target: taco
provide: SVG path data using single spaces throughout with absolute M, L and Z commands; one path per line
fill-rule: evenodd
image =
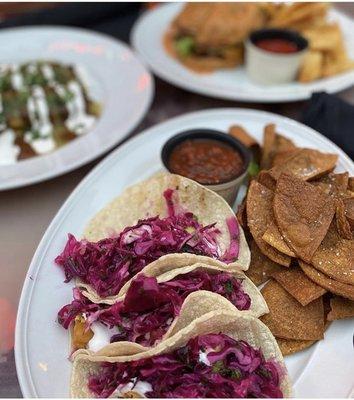
M 176 268 L 155 276 L 150 269 L 150 276 L 145 275 L 144 270 L 130 281 L 125 289 L 125 294 L 110 304 L 96 304 L 89 300 L 78 288 L 74 288 L 74 300 L 59 311 L 58 316 L 58 322 L 65 328 L 71 328 L 72 346 L 73 351 L 83 347 L 98 352 L 111 343 L 122 341 L 134 342 L 143 347 L 151 347 L 185 327 L 196 318 L 213 310 L 227 309 L 225 310 L 245 312 L 258 317 L 269 311 L 268 307 L 256 286 L 241 272 L 227 272 L 221 268 L 201 263 L 192 265 Z
M 89 223 L 84 234 L 84 239 L 78 240 L 71 234 L 64 249 L 55 261 L 64 271 L 67 283 L 74 278 L 87 287 L 87 291 L 101 299 L 117 295 L 125 283 L 150 263 L 167 254 L 176 253 L 194 255 L 195 262 L 202 261 L 207 257 L 213 258 L 219 265 L 231 270 L 247 270 L 250 260 L 250 252 L 242 229 L 239 225 L 233 212 L 224 199 L 195 182 L 177 175 L 162 173 L 129 188 L 100 211 Z
M 257 319 L 248 315 L 223 311 L 213 311 L 195 320 L 185 328 L 148 351 L 136 353 L 130 343 L 124 342 L 117 344 L 117 357 L 94 356 L 88 350 L 80 350 L 75 353 L 71 381 L 71 396 L 79 398 L 86 397 L 150 397 L 157 398 L 172 397 L 193 398 L 197 397 L 206 398 L 215 397 L 220 398 L 263 397 L 278 398 L 291 396 L 291 387 L 287 371 L 277 343 L 267 327 Z

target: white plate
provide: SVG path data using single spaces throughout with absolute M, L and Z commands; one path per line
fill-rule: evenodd
M 141 56 L 150 66 L 155 74 L 162 79 L 186 90 L 210 96 L 224 99 L 263 103 L 268 102 L 281 102 L 301 100 L 309 98 L 312 92 L 318 91 L 337 92 L 354 85 L 354 71 L 345 73 L 329 78 L 323 79 L 307 84 L 303 84 L 295 82 L 288 84 L 272 86 L 259 86 L 253 83 L 248 79 L 243 67 L 215 72 L 211 74 L 200 74 L 192 72 L 167 54 L 163 47 L 162 38 L 170 23 L 184 4 L 179 3 L 160 6 L 153 10 L 147 12 L 137 21 L 132 32 L 131 39 L 132 44 Z M 354 21 L 336 10 L 330 10 L 330 17 L 339 22 L 343 30 L 346 45 L 351 57 L 354 58 Z
M 0 31 L 0 63 L 15 62 L 22 62 L 38 59 L 48 59 L 82 66 L 86 70 L 90 80 L 90 94 L 103 105 L 103 113 L 91 131 L 50 154 L 25 160 L 12 165 L 0 167 L 0 190 L 18 187 L 49 179 L 74 169 L 92 160 L 111 148 L 127 136 L 138 124 L 149 108 L 153 94 L 153 80 L 150 74 L 132 52 L 128 46 L 117 40 L 101 34 L 75 28 L 47 27 L 37 27 L 6 29 Z
M 338 170 L 346 170 L 354 175 L 354 164 L 338 147 L 316 132 L 292 120 L 272 114 L 263 112 L 237 109 L 219 109 L 193 113 L 175 118 L 151 128 L 123 145 L 104 160 L 84 179 L 64 204 L 48 228 L 35 254 L 28 272 L 21 296 L 16 329 L 16 343 L 15 347 L 17 372 L 24 397 L 67 397 L 69 390 L 70 363 L 67 358 L 69 346 L 68 333 L 55 322 L 57 311 L 65 304 L 71 301 L 71 285 L 63 284 L 64 276 L 62 270 L 52 262 L 64 247 L 68 231 L 80 237 L 88 220 L 100 209 L 127 186 L 142 180 L 161 169 L 160 150 L 165 141 L 174 134 L 183 130 L 203 127 L 225 130 L 232 124 L 237 123 L 243 125 L 257 140 L 261 140 L 264 125 L 271 122 L 276 123 L 278 129 L 298 145 L 339 154 Z M 295 394 L 300 397 L 347 397 L 353 382 L 354 359 L 352 351 L 352 336 L 353 320 L 334 322 L 326 333 L 325 339 L 309 349 L 286 359 L 295 390 Z

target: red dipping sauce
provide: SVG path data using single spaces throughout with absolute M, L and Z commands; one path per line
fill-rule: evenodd
M 256 46 L 266 51 L 277 53 L 289 54 L 298 52 L 299 50 L 298 46 L 293 42 L 289 40 L 280 38 L 270 38 L 268 39 L 261 39 L 256 42 Z

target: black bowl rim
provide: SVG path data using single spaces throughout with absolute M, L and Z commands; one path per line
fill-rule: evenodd
M 207 128 L 195 128 L 177 133 L 167 140 L 163 146 L 161 152 L 161 160 L 167 170 L 171 173 L 168 163 L 171 152 L 176 146 L 186 140 L 195 139 L 214 139 L 231 145 L 241 156 L 243 160 L 243 169 L 241 173 L 228 181 L 215 184 L 207 184 L 205 185 L 215 186 L 228 183 L 240 177 L 246 172 L 251 161 L 251 151 L 242 143 L 234 137 L 221 131 Z
M 283 38 L 291 41 L 296 44 L 298 48 L 298 52 L 302 52 L 308 48 L 309 44 L 308 40 L 298 32 L 294 30 L 289 29 L 275 28 L 263 28 L 252 32 L 249 36 L 250 41 L 253 45 L 257 46 L 257 41 L 261 39 L 268 38 Z M 289 55 L 288 53 L 275 53 L 278 54 L 284 54 Z M 263 50 L 268 53 L 272 53 L 269 51 Z

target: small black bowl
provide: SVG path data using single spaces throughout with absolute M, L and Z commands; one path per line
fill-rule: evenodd
M 297 32 L 289 29 L 283 29 L 263 28 L 265 29 L 260 29 L 251 33 L 249 39 L 256 47 L 258 41 L 265 39 L 284 39 L 293 43 L 296 45 L 299 52 L 307 49 L 309 44 L 307 39 Z
M 216 184 L 204 185 L 217 193 L 223 197 L 232 205 L 237 195 L 237 191 L 247 175 L 247 171 L 251 158 L 251 151 L 238 140 L 230 135 L 224 133 L 216 130 L 200 128 L 181 132 L 171 137 L 162 147 L 161 156 L 162 161 L 166 169 L 170 172 L 169 165 L 169 160 L 171 153 L 175 147 L 186 140 L 205 139 L 210 139 L 219 141 L 229 145 L 237 151 L 241 156 L 243 160 L 243 169 L 240 175 L 234 178 L 229 182 Z

